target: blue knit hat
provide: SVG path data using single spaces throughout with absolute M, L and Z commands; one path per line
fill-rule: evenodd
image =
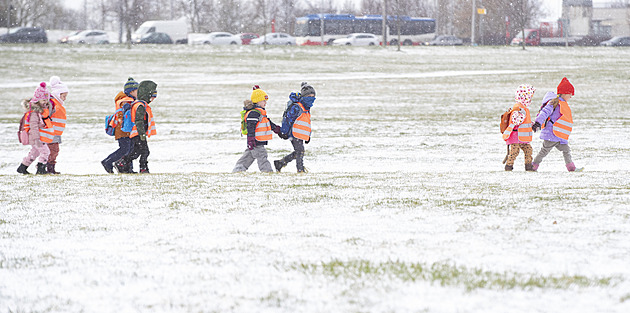
M 128 95 L 131 92 L 138 89 L 139 85 L 137 81 L 136 81 L 131 77 L 129 77 L 127 82 L 125 83 L 124 88 L 124 93 Z

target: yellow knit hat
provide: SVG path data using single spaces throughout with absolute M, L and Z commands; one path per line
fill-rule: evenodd
M 257 84 L 253 87 L 253 91 L 251 95 L 251 100 L 253 103 L 257 103 L 266 100 L 268 100 L 268 96 L 266 92 L 261 89 L 260 88 Z

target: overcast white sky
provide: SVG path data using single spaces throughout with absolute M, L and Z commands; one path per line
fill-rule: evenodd
M 560 17 L 562 4 L 562 0 L 542 0 L 541 2 L 543 3 L 548 14 L 546 18 L 552 20 Z M 63 0 L 66 6 L 78 9 L 81 8 L 85 0 Z M 605 2 L 608 0 L 595 0 L 592 2 L 597 3 Z M 345 0 L 335 0 L 341 3 L 345 2 Z M 87 0 L 89 3 L 95 0 Z

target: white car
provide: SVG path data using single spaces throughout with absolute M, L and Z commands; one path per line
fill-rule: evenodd
M 208 34 L 199 37 L 194 40 L 193 44 L 201 44 L 222 45 L 241 45 L 242 43 L 240 36 L 225 32 L 212 32 Z
M 432 40 L 427 43 L 429 45 L 442 46 L 446 46 L 463 45 L 463 40 L 455 36 L 451 35 L 440 35 L 438 36 L 437 36 Z
M 256 45 L 264 44 L 273 45 L 296 45 L 296 39 L 288 34 L 284 33 L 269 33 L 264 36 L 259 37 L 252 40 L 249 44 Z
M 379 39 L 373 34 L 365 33 L 354 33 L 349 35 L 345 38 L 336 39 L 331 43 L 334 45 L 349 45 L 366 46 L 370 46 L 379 45 L 380 43 Z
M 97 30 L 85 30 L 68 37 L 67 40 L 68 43 L 83 44 L 109 44 L 109 35 L 105 31 Z

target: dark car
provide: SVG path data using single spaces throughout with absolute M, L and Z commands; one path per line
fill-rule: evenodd
M 619 37 L 614 37 L 611 39 L 600 43 L 600 46 L 630 46 L 630 37 L 626 37 L 618 36 Z
M 135 43 L 140 44 L 173 44 L 173 42 L 169 35 L 165 33 L 155 32 L 151 33 L 148 33 L 143 37 L 135 42 Z
M 20 27 L 12 30 L 6 34 L 0 35 L 0 42 L 11 43 L 47 43 L 48 39 L 46 33 L 42 28 L 36 27 Z

